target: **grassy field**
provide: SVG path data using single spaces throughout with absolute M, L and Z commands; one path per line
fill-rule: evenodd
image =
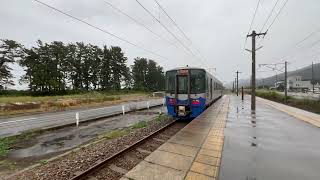
M 0 104 L 14 103 L 19 102 L 23 103 L 28 102 L 41 102 L 56 101 L 60 100 L 77 99 L 83 100 L 90 99 L 106 99 L 115 98 L 119 96 L 119 95 L 138 94 L 147 94 L 146 92 L 136 91 L 127 91 L 129 92 L 121 91 L 110 91 L 106 92 L 91 92 L 79 94 L 70 95 L 58 96 L 0 96 Z
M 262 90 L 257 90 L 256 95 L 260 97 L 274 101 L 281 103 L 286 104 L 290 106 L 302 109 L 319 114 L 320 114 L 320 101 L 307 99 L 297 99 L 293 97 L 289 96 L 287 98 L 287 103 L 285 103 L 285 100 L 284 95 L 278 93 L 274 91 Z
M 0 96 L 0 105 L 2 105 L 0 108 L 0 116 L 4 116 L 40 112 L 63 110 L 80 107 L 87 106 L 111 105 L 114 103 L 118 103 L 126 101 L 135 100 L 140 100 L 148 97 L 149 93 L 145 92 L 135 91 L 111 91 L 107 92 L 92 92 L 79 94 L 60 96 Z

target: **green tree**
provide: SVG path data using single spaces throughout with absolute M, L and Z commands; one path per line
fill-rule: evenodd
M 2 87 L 5 85 L 14 85 L 13 81 L 12 80 L 13 76 L 11 72 L 12 69 L 9 66 L 9 64 L 16 62 L 17 58 L 22 58 L 23 54 L 23 50 L 21 45 L 15 41 L 6 39 L 4 40 L 0 40 L 0 86 Z
M 132 67 L 132 74 L 134 82 L 134 88 L 137 89 L 154 91 L 159 90 L 163 90 L 164 88 L 164 83 L 165 79 L 164 75 L 163 68 L 156 63 L 156 62 L 152 60 L 148 60 L 145 58 L 136 58 Z
M 123 53 L 121 48 L 119 47 L 111 47 L 110 52 L 111 57 L 110 60 L 110 66 L 112 74 L 111 79 L 111 86 L 113 90 L 120 90 L 121 88 L 121 81 L 126 74 L 127 67 L 126 65 L 127 57 L 124 56 L 124 53 Z
M 50 68 L 50 73 L 51 79 L 50 81 L 54 90 L 57 91 L 65 90 L 66 88 L 66 77 L 68 69 L 68 65 L 66 61 L 67 53 L 68 52 L 66 46 L 62 43 L 64 42 L 55 41 L 51 43 L 49 47 L 51 56 L 51 62 L 49 62 Z
M 110 64 L 111 54 L 107 46 L 103 46 L 102 52 L 101 63 L 100 69 L 101 67 L 100 74 L 100 85 L 102 90 L 110 89 L 111 87 L 111 73 Z
M 133 86 L 135 89 L 142 90 L 146 89 L 146 82 L 147 70 L 148 60 L 146 58 L 142 58 L 138 57 L 136 59 L 135 57 L 134 64 L 132 66 L 132 73 L 134 84 Z
M 90 71 L 91 76 L 90 77 L 91 83 L 93 87 L 94 90 L 99 88 L 101 70 L 102 58 L 103 54 L 102 53 L 102 49 L 101 49 L 97 46 L 93 46 L 91 45 L 92 56 L 91 60 Z
M 152 60 L 150 60 L 148 61 L 147 70 L 146 81 L 147 89 L 153 91 L 159 90 L 163 90 L 164 88 L 164 74 L 163 69 L 160 65 L 159 67 L 156 62 Z

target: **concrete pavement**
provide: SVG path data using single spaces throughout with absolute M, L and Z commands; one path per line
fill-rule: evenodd
M 225 131 L 225 136 L 219 180 L 300 180 L 316 180 L 320 179 L 320 174 L 319 170 L 320 164 L 320 130 L 317 125 L 320 120 L 320 116 L 309 112 L 259 98 L 257 100 L 257 108 L 256 113 L 251 113 L 250 108 L 250 96 L 245 96 L 245 101 L 240 101 L 241 97 L 232 96 L 231 99 L 227 125 Z

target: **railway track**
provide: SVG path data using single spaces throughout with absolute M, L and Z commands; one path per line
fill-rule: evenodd
M 169 139 L 181 129 L 189 123 L 187 122 L 173 121 L 160 129 L 154 132 L 147 136 L 145 136 L 131 145 L 111 156 L 105 159 L 99 161 L 86 170 L 81 172 L 74 172 L 75 176 L 70 179 L 72 180 L 89 179 L 93 180 L 104 179 L 119 179 L 127 172 L 134 167 L 140 162 L 147 156 L 159 147 Z

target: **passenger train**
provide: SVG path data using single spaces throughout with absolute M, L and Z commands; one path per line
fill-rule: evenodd
M 223 90 L 223 86 L 221 82 L 212 75 L 202 68 L 183 67 L 173 69 L 166 72 L 166 93 L 165 97 L 168 114 L 174 117 L 181 119 L 191 119 L 196 117 L 199 115 L 209 106 L 216 100 L 222 96 Z

